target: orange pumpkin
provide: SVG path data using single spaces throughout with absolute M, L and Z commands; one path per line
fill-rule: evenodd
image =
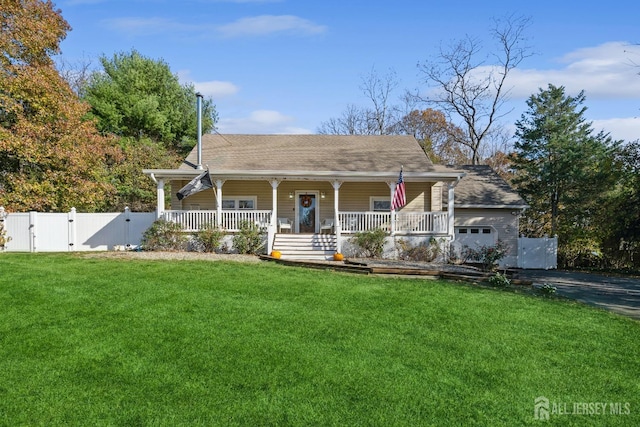
M 344 257 L 342 253 L 335 253 L 333 256 L 334 261 L 343 261 L 344 259 Z
M 278 259 L 282 258 L 281 257 L 281 252 L 279 251 L 272 251 L 271 254 L 272 257 Z

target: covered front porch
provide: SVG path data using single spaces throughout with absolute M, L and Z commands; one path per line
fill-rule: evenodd
M 449 211 L 441 212 L 404 213 L 386 212 L 338 212 L 337 219 L 324 219 L 317 228 L 313 223 L 303 223 L 304 219 L 293 224 L 287 219 L 285 223 L 282 217 L 275 225 L 275 232 L 290 233 L 309 233 L 350 234 L 377 229 L 381 229 L 390 234 L 419 234 L 448 235 Z M 180 224 L 185 232 L 195 232 L 209 225 L 213 224 L 230 232 L 236 232 L 240 230 L 240 224 L 245 221 L 255 224 L 266 230 L 272 225 L 272 210 L 252 210 L 222 211 L 221 215 L 216 211 L 165 210 L 159 218 Z
M 390 211 L 390 204 L 396 187 L 395 174 L 332 173 L 333 177 L 306 172 L 288 173 L 245 171 L 241 173 L 210 173 L 214 187 L 181 200 L 171 195 L 171 209 L 165 209 L 164 182 L 171 181 L 173 191 L 179 189 L 201 171 L 153 170 L 148 172 L 157 184 L 158 201 L 157 212 L 158 218 L 178 223 L 188 232 L 194 232 L 207 225 L 216 225 L 231 233 L 239 231 L 242 222 L 247 221 L 261 227 L 267 234 L 267 252 L 271 252 L 276 234 L 331 234 L 336 236 L 337 252 L 341 251 L 342 238 L 359 232 L 381 229 L 393 236 L 400 235 L 417 235 L 453 238 L 455 214 L 454 209 L 455 187 L 461 176 L 459 171 L 447 173 L 421 172 L 405 173 L 404 177 L 408 204 L 398 211 Z M 446 189 L 445 193 L 447 209 L 443 211 L 443 185 Z

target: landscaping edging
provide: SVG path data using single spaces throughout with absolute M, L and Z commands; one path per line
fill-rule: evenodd
M 420 266 L 414 263 L 399 261 L 387 261 L 352 259 L 346 259 L 342 261 L 329 261 L 297 260 L 276 258 L 266 255 L 260 255 L 260 259 L 274 262 L 284 265 L 323 269 L 329 269 L 360 274 L 370 274 L 410 276 L 418 276 L 474 282 L 483 282 L 488 280 L 494 273 L 483 272 L 474 268 L 461 266 L 425 264 Z M 532 281 L 517 279 L 517 272 L 508 269 L 505 273 L 513 285 L 532 286 Z

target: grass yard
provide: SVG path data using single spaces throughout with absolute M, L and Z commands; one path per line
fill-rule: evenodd
M 245 264 L 232 262 L 124 260 L 64 254 L 7 254 L 0 256 L 0 425 L 152 425 L 156 426 L 229 425 L 490 425 L 640 425 L 640 322 L 578 304 L 442 281 L 363 276 L 280 266 L 272 263 Z M 534 400 L 541 395 L 549 399 L 549 422 L 534 419 Z M 595 411 L 595 402 L 607 403 L 603 414 L 587 414 Z

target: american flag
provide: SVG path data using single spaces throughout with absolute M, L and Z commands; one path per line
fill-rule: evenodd
M 396 185 L 391 206 L 392 211 L 403 207 L 406 203 L 405 185 L 403 177 L 403 173 L 402 169 L 401 169 L 398 181 Z

